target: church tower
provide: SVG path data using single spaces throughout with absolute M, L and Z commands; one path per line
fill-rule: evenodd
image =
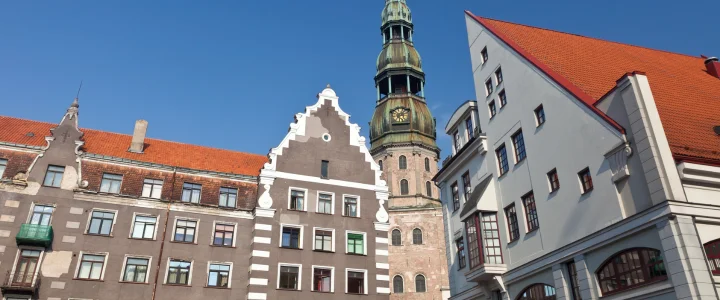
M 439 150 L 436 143 L 436 125 L 428 107 L 425 96 L 425 74 L 422 69 L 422 62 L 413 42 L 414 27 L 411 12 L 405 0 L 386 0 L 382 15 L 381 31 L 383 40 L 383 47 L 377 59 L 377 72 L 374 79 L 377 92 L 376 106 L 370 125 L 371 155 L 380 166 L 390 191 L 389 210 L 391 227 L 389 252 L 391 299 L 447 299 L 449 295 L 443 220 L 438 190 L 431 180 L 438 170 Z

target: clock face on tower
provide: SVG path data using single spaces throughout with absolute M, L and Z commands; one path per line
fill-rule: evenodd
M 400 108 L 396 108 L 391 111 L 391 115 L 393 119 L 394 122 L 399 123 L 407 122 L 409 118 L 409 112 L 406 108 L 398 107 Z

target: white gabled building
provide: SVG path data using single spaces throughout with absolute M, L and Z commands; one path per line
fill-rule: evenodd
M 467 12 L 466 20 L 477 99 L 461 105 L 446 127 L 446 133 L 454 137 L 453 155 L 445 161 L 435 180 L 441 188 L 452 299 L 718 299 L 720 284 L 720 76 L 720 64 L 717 59 L 671 53 L 479 17 Z M 470 116 L 474 135 L 467 135 L 466 116 Z

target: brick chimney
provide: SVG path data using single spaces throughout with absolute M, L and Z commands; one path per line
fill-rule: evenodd
M 720 62 L 719 62 L 717 57 L 710 57 L 705 60 L 705 63 L 708 73 L 713 76 L 720 79 Z
M 136 153 L 143 153 L 144 147 L 144 140 L 146 135 L 148 124 L 147 120 L 136 120 L 135 126 L 130 147 L 128 151 Z

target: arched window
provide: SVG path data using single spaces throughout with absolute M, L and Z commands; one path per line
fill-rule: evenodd
M 432 197 L 432 185 L 430 181 L 427 181 L 426 184 L 426 194 L 428 197 Z
M 378 162 L 379 167 L 382 172 L 383 169 L 383 162 L 384 161 L 380 160 Z
M 400 275 L 397 275 L 393 277 L 393 292 L 396 293 L 403 293 L 404 284 L 403 279 Z
M 392 232 L 391 237 L 393 247 L 394 246 L 400 246 L 401 244 L 402 239 L 401 236 L 401 231 L 398 229 L 394 229 Z
M 415 278 L 415 292 L 426 292 L 426 287 L 425 276 L 418 274 Z
M 402 154 L 399 158 L 399 169 L 407 169 L 407 160 L 405 156 L 403 155 Z
M 554 287 L 548 285 L 542 284 L 535 284 L 528 287 L 520 293 L 516 300 L 552 300 L 556 299 L 556 291 Z
M 657 281 L 665 280 L 667 276 L 661 253 L 658 250 L 646 248 L 636 248 L 623 251 L 614 255 L 605 262 L 596 272 L 603 296 L 634 288 L 638 286 Z
M 423 241 L 422 230 L 418 228 L 415 228 L 413 231 L 413 244 L 422 244 Z
M 409 193 L 408 181 L 406 179 L 402 179 L 400 183 L 401 195 L 408 195 Z
M 425 171 L 430 172 L 430 162 L 429 158 L 425 158 Z
M 704 246 L 707 258 L 709 262 L 712 274 L 715 275 L 720 276 L 720 239 L 718 239 L 704 244 Z

